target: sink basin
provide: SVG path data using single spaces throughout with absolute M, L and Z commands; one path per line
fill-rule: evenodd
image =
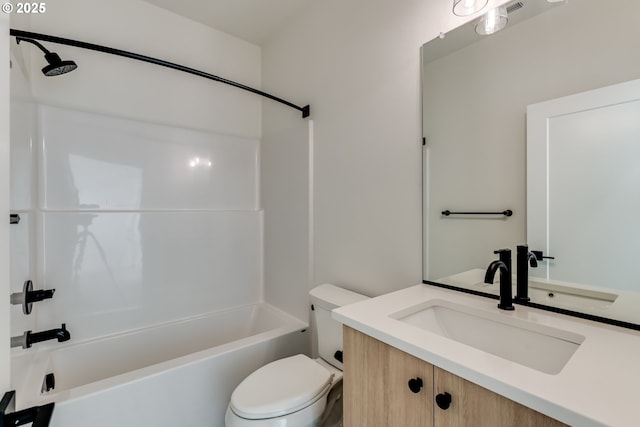
M 548 374 L 558 374 L 566 364 L 584 340 L 584 336 L 563 330 L 541 325 L 501 313 L 494 313 L 437 299 L 433 299 L 394 313 L 389 316 L 405 323 L 431 332 L 485 352 Z

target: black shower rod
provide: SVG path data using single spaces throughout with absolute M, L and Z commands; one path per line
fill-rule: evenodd
M 81 41 L 44 34 L 25 31 L 22 30 L 10 29 L 11 36 L 37 40 L 76 47 L 110 54 L 120 56 L 145 62 L 169 68 L 195 75 L 236 87 L 281 103 L 302 112 L 303 119 L 310 116 L 310 106 L 308 105 L 301 107 L 294 104 L 283 99 L 254 88 L 211 74 L 178 64 L 135 53 Z

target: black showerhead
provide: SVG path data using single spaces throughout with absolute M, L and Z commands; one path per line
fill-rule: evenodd
M 47 76 L 54 76 L 64 74 L 74 70 L 77 68 L 77 64 L 73 61 L 69 60 L 62 60 L 56 53 L 50 52 L 45 54 L 45 58 L 49 64 L 42 69 L 42 72 Z
M 34 40 L 20 37 L 16 37 L 16 42 L 19 43 L 25 41 L 34 44 L 44 52 L 48 65 L 43 68 L 42 71 L 45 76 L 55 76 L 67 73 L 76 69 L 77 65 L 74 61 L 68 60 L 62 60 L 56 53 L 48 51 L 42 44 Z

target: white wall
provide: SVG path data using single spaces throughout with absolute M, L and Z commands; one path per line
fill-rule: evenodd
M 275 150 L 270 158 L 288 159 L 280 165 L 279 174 L 290 174 L 291 180 L 303 175 L 297 168 L 302 164 L 312 175 L 312 223 L 313 245 L 308 251 L 313 260 L 310 283 L 303 283 L 301 273 L 295 281 L 266 284 L 284 289 L 304 288 L 325 282 L 330 282 L 370 295 L 377 295 L 421 282 L 422 265 L 420 67 L 420 47 L 424 42 L 466 21 L 452 15 L 450 1 L 433 2 L 421 0 L 394 2 L 379 0 L 329 0 L 313 3 L 263 46 L 263 86 L 300 104 L 310 103 L 313 122 L 313 163 L 309 162 L 303 149 L 297 153 L 284 147 L 263 145 L 264 159 L 268 150 Z M 265 136 L 297 123 L 299 116 L 280 107 L 265 104 L 263 132 Z M 299 222 L 306 212 L 289 211 L 288 218 L 291 223 Z M 302 203 L 306 195 L 297 193 L 290 196 Z
M 0 347 L 0 396 L 10 389 L 9 350 L 7 344 L 10 336 L 9 319 L 9 234 L 9 224 L 6 218 L 9 213 L 9 165 L 10 161 L 9 146 L 10 117 L 9 112 L 9 70 L 6 65 L 9 61 L 9 15 L 2 13 L 0 17 L 0 64 L 4 64 L 0 69 L 0 184 L 0 212 L 4 217 L 6 221 L 0 221 L 0 342 L 6 343 Z
M 265 218 L 265 263 L 264 268 L 265 295 L 266 300 L 302 320 L 307 320 L 309 315 L 308 288 L 311 278 L 312 266 L 311 262 L 312 240 L 311 232 L 312 222 L 311 213 L 312 199 L 310 189 L 312 182 L 310 171 L 310 157 L 312 153 L 312 140 L 310 134 L 312 122 L 302 119 L 297 113 L 287 112 L 294 117 L 288 128 L 266 132 L 261 141 L 261 197 Z M 271 120 L 267 114 L 265 120 Z

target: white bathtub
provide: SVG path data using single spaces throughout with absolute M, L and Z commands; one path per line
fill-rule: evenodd
M 12 373 L 18 409 L 52 401 L 56 402 L 51 427 L 113 427 L 178 426 L 185 427 L 224 426 L 224 413 L 232 391 L 250 372 L 267 363 L 280 358 L 307 351 L 308 344 L 307 325 L 267 304 L 262 303 L 239 307 L 198 317 L 75 344 L 39 349 L 37 344 L 12 359 Z M 48 392 L 41 392 L 44 378 L 49 372 L 55 375 L 55 388 Z

